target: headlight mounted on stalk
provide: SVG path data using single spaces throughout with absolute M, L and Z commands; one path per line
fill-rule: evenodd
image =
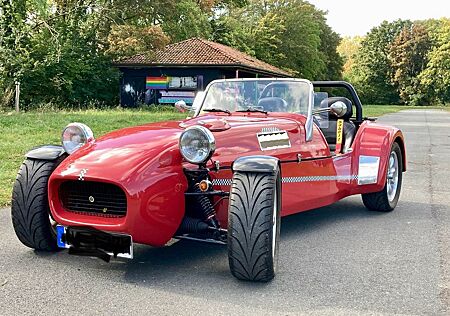
M 213 135 L 210 130 L 202 126 L 193 126 L 188 128 L 181 134 L 179 142 L 180 151 L 184 159 L 191 163 L 196 164 L 202 164 L 206 162 L 213 154 L 215 150 L 215 140 Z
M 71 154 L 88 142 L 94 139 L 93 131 L 86 125 L 81 123 L 71 123 L 65 127 L 62 133 L 62 145 L 65 151 L 69 154 Z

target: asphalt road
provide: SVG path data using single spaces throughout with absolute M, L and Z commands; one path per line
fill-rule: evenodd
M 280 249 L 279 273 L 274 281 L 268 284 L 253 284 L 236 281 L 229 273 L 225 247 L 182 241 L 164 248 L 136 247 L 134 261 L 117 261 L 107 264 L 97 259 L 70 256 L 66 253 L 48 254 L 36 253 L 21 245 L 13 233 L 9 210 L 0 210 L 0 315 L 37 314 L 121 314 L 125 315 L 146 314 L 164 315 L 279 314 L 321 314 L 334 315 L 385 314 L 450 315 L 450 112 L 420 110 L 400 112 L 382 117 L 381 122 L 395 125 L 403 129 L 407 143 L 409 169 L 405 176 L 400 203 L 394 213 L 382 214 L 365 211 L 359 196 L 348 198 L 332 206 L 288 217 L 283 220 Z

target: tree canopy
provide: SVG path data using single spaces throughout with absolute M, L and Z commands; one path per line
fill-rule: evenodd
M 417 76 L 420 83 L 422 93 L 427 94 L 432 101 L 444 104 L 450 102 L 450 19 L 443 19 L 438 22 L 438 27 L 435 31 L 434 36 L 431 36 L 433 43 L 427 57 L 427 63 L 426 68 Z M 433 34 L 433 28 L 429 31 Z
M 379 104 L 396 104 L 427 105 L 437 103 L 450 103 L 450 20 L 445 18 L 440 20 L 410 21 L 399 20 L 392 22 L 385 22 L 374 28 L 364 38 L 345 38 L 337 49 L 346 60 L 344 68 L 344 77 L 356 86 L 364 102 Z
M 71 106 L 83 106 L 90 103 L 113 104 L 117 102 L 119 72 L 112 66 L 113 61 L 139 53 L 151 54 L 168 44 L 193 37 L 200 37 L 229 45 L 299 76 L 311 79 L 340 79 L 343 62 L 335 50 L 341 39 L 326 23 L 325 13 L 304 0 L 117 0 L 0 0 L 0 102 L 11 104 L 11 92 L 15 81 L 21 81 L 23 106 L 30 106 L 49 102 Z
M 394 103 L 417 104 L 450 103 L 450 19 L 417 21 L 401 20 L 382 23 L 362 37 L 343 39 L 327 25 L 325 12 L 304 0 L 55 0 L 0 0 L 0 104 L 12 105 L 14 83 L 19 80 L 22 91 L 22 107 L 51 103 L 63 106 L 83 106 L 91 104 L 117 105 L 119 72 L 112 62 L 139 53 L 144 53 L 150 56 L 166 45 L 193 37 L 200 37 L 228 45 L 289 72 L 296 76 L 314 80 L 337 80 L 343 78 L 354 84 L 365 103 L 390 104 Z

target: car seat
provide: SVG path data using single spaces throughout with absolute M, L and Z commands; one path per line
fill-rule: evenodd
M 348 98 L 342 97 L 331 97 L 324 99 L 321 103 L 320 108 L 326 108 L 330 106 L 334 103 L 340 101 L 346 104 L 347 108 L 347 112 L 340 118 L 328 111 L 328 117 L 329 123 L 327 127 L 320 127 L 330 148 L 330 152 L 335 152 L 336 148 L 337 130 L 337 119 L 344 119 L 343 132 L 343 136 L 342 151 L 343 153 L 347 152 L 351 145 L 356 132 L 356 128 L 353 122 L 349 121 L 353 114 L 352 102 Z
M 283 99 L 278 97 L 265 97 L 258 100 L 258 107 L 261 108 L 266 111 L 271 112 L 286 112 L 288 107 L 288 106 L 287 102 Z

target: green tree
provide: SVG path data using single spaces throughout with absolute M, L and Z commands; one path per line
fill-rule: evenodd
M 337 49 L 341 41 L 341 37 L 328 26 L 325 20 L 321 24 L 322 33 L 320 37 L 321 41 L 321 44 L 319 48 L 321 54 L 323 54 L 323 58 L 325 62 L 325 71 L 322 76 L 318 76 L 314 79 L 321 80 L 341 80 L 343 70 L 344 60 L 338 52 Z
M 393 73 L 389 58 L 391 44 L 405 26 L 412 25 L 411 21 L 398 20 L 393 22 L 388 22 L 384 21 L 381 25 L 372 29 L 361 42 L 361 47 L 355 56 L 354 71 L 352 74 L 356 88 L 357 87 L 364 102 L 368 103 L 383 104 L 399 103 L 400 97 L 396 88 L 392 82 Z
M 29 44 L 29 25 L 25 24 L 27 12 L 25 0 L 12 1 L 6 0 L 1 0 L 0 15 L 0 100 L 11 101 L 5 96 L 11 96 L 11 91 L 14 86 L 14 81 L 19 80 L 22 73 L 20 65 L 26 62 Z
M 113 26 L 108 36 L 108 43 L 109 47 L 106 52 L 112 56 L 116 60 L 124 57 L 128 57 L 136 54 L 143 53 L 148 54 L 150 58 L 156 50 L 164 48 L 169 42 L 169 38 L 162 30 L 160 26 L 154 26 L 142 27 L 131 25 L 116 25 L 118 26 Z
M 238 49 L 259 59 L 275 65 L 286 57 L 278 51 L 279 46 L 281 43 L 281 35 L 285 32 L 284 21 L 280 16 L 274 12 L 265 10 L 260 1 L 254 1 L 244 7 L 231 7 L 226 12 L 211 22 L 213 31 L 212 36 L 212 40 Z
M 317 19 L 317 9 L 312 5 L 305 1 L 297 0 L 283 0 L 279 1 L 273 1 L 273 10 L 284 19 L 284 26 L 286 31 L 280 36 L 281 42 L 279 48 L 279 52 L 287 57 L 278 65 L 284 68 L 293 70 L 298 76 L 310 79 L 321 78 L 326 71 L 326 63 L 324 56 L 320 51 L 322 30 L 320 23 Z
M 450 22 L 450 18 L 443 18 L 439 19 L 430 19 L 419 21 L 420 25 L 421 25 L 427 29 L 429 36 L 430 39 L 432 43 L 433 47 L 437 46 L 441 44 L 441 37 L 442 31 Z
M 436 102 L 444 104 L 450 102 L 450 20 L 443 20 L 440 27 L 436 32 L 436 44 L 428 56 L 429 60 L 426 68 L 420 73 L 418 77 L 425 93 L 426 93 Z
M 203 2 L 204 6 L 200 6 L 195 0 L 180 0 L 175 2 L 175 6 L 173 10 L 165 12 L 164 19 L 162 23 L 162 28 L 169 36 L 173 42 L 177 42 L 194 37 L 198 37 L 209 38 L 211 33 L 211 27 L 209 21 L 210 16 L 212 15 L 212 11 L 210 10 L 210 6 Z
M 283 65 L 283 61 L 287 58 L 285 54 L 277 50 L 282 43 L 281 35 L 286 31 L 281 17 L 273 12 L 268 12 L 262 16 L 256 24 L 250 34 L 254 41 L 252 50 L 257 58 L 274 65 Z
M 112 66 L 113 60 L 137 53 L 146 52 L 150 55 L 168 43 L 179 41 L 196 36 L 212 39 L 241 50 L 260 59 L 298 75 L 311 79 L 340 79 L 342 61 L 335 51 L 341 38 L 326 25 L 325 13 L 303 0 L 113 0 L 0 0 L 0 99 L 10 95 L 16 79 L 21 82 L 23 107 L 52 102 L 63 105 L 83 106 L 92 102 L 114 104 L 118 94 L 118 70 Z
M 398 36 L 393 41 L 390 48 L 389 57 L 393 70 L 393 75 L 392 80 L 399 93 L 402 102 L 414 105 L 423 104 L 427 102 L 427 94 L 422 93 L 420 83 L 418 76 L 426 67 L 428 60 L 428 54 L 431 47 L 431 41 L 427 29 L 422 25 L 417 22 L 410 26 L 405 26 Z
M 298 0 L 250 0 L 248 5 L 239 8 L 233 7 L 227 9 L 216 19 L 212 21 L 212 39 L 219 42 L 239 49 L 262 60 L 289 71 L 298 76 L 313 79 L 340 79 L 343 61 L 335 50 L 341 38 L 326 23 L 325 14 L 306 1 Z
M 43 103 L 52 102 L 68 105 L 84 105 L 93 101 L 110 102 L 117 97 L 117 89 L 118 71 L 112 67 L 109 57 L 103 54 L 103 48 L 104 43 L 99 37 L 98 22 L 101 18 L 100 10 L 89 1 L 19 1 L 9 2 L 14 5 L 2 7 L 2 21 L 5 25 L 5 34 L 3 38 L 7 38 L 10 28 L 14 38 L 14 46 L 9 45 L 7 41 L 2 40 L 1 50 L 5 53 L 1 55 L 0 81 L 1 86 L 10 85 L 12 79 L 21 82 L 21 94 L 22 108 Z M 6 17 L 17 15 L 16 6 L 22 3 L 26 4 L 21 6 L 20 17 L 16 19 L 17 23 Z
M 345 81 L 346 80 L 353 82 L 352 74 L 354 70 L 355 56 L 360 48 L 363 37 L 359 36 L 352 37 L 344 37 L 337 48 L 337 51 L 343 60 L 344 62 L 342 75 Z

